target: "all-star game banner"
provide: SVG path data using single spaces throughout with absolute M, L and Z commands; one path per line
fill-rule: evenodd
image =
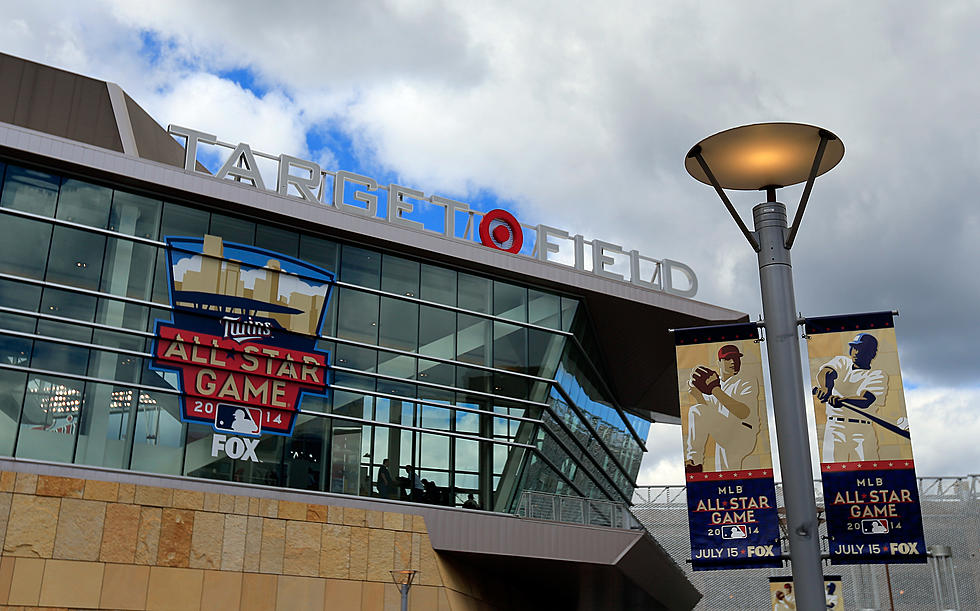
M 334 278 L 332 273 L 291 257 L 250 246 L 223 242 L 220 237 L 207 235 L 202 238 L 166 237 L 173 321 L 157 321 L 153 368 L 176 373 L 183 421 L 210 425 L 216 432 L 256 438 L 266 433 L 290 436 L 303 393 L 324 394 L 327 388 L 327 352 L 315 349 Z
M 792 577 L 788 576 L 769 577 L 770 595 L 773 611 L 796 611 Z M 826 610 L 844 611 L 844 602 L 842 592 L 842 576 L 824 576 Z
M 913 458 L 892 314 L 887 312 L 807 319 L 806 328 L 813 400 L 819 447 L 831 562 L 837 564 L 925 563 L 927 559 Z
M 693 569 L 700 570 L 770 567 L 782 567 L 780 538 L 765 399 L 758 326 L 752 323 L 676 330 L 675 335 Z

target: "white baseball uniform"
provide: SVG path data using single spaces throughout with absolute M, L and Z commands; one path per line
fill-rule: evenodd
M 703 465 L 705 448 L 709 434 L 716 441 L 715 462 L 715 471 L 733 470 L 742 469 L 742 460 L 754 450 L 760 426 L 758 403 L 759 399 L 759 388 L 757 380 L 749 376 L 743 376 L 740 372 L 720 382 L 720 390 L 748 406 L 751 413 L 744 419 L 740 419 L 735 416 L 713 395 L 704 395 L 704 403 L 696 404 L 689 409 L 686 460 Z
M 878 459 L 878 446 L 876 433 L 872 421 L 863 417 L 859 413 L 845 407 L 835 407 L 827 402 L 826 407 L 827 421 L 823 440 L 822 455 L 823 462 L 848 462 Z M 853 360 L 846 356 L 837 356 L 823 366 L 836 372 L 837 376 L 833 384 L 832 395 L 841 397 L 850 396 L 861 396 L 866 392 L 873 394 L 875 399 L 869 406 L 861 411 L 876 415 L 879 408 L 883 407 L 888 388 L 888 376 L 883 371 L 875 369 L 861 369 L 853 367 Z

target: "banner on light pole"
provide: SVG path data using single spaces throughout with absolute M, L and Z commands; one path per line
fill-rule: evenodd
M 911 442 L 892 314 L 886 312 L 806 319 L 806 330 L 818 445 L 820 452 L 830 558 L 833 564 L 923 563 L 927 560 Z
M 754 323 L 676 330 L 675 335 L 693 569 L 698 570 L 769 567 L 782 566 L 779 528 L 773 475 L 758 328 Z

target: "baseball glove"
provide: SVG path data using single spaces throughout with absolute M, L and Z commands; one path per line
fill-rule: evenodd
M 711 369 L 705 366 L 698 366 L 691 375 L 691 385 L 705 395 L 710 395 L 714 389 L 720 386 L 720 382 L 718 374 Z

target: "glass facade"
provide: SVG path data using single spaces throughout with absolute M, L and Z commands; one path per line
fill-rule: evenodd
M 400 498 L 457 506 L 471 493 L 483 509 L 511 511 L 523 489 L 629 502 L 650 423 L 617 408 L 605 387 L 588 317 L 576 298 L 228 214 L 0 162 L 0 455 L 379 497 Z M 291 436 L 263 435 L 254 449 L 259 462 L 212 456 L 212 427 L 181 421 L 177 374 L 150 367 L 157 320 L 170 320 L 172 312 L 165 236 L 200 237 L 207 235 L 298 259 L 337 274 L 316 345 L 329 353 L 327 396 L 305 396 Z M 402 481 L 392 487 L 377 485 L 383 460 Z M 406 464 L 428 483 L 416 492 Z

